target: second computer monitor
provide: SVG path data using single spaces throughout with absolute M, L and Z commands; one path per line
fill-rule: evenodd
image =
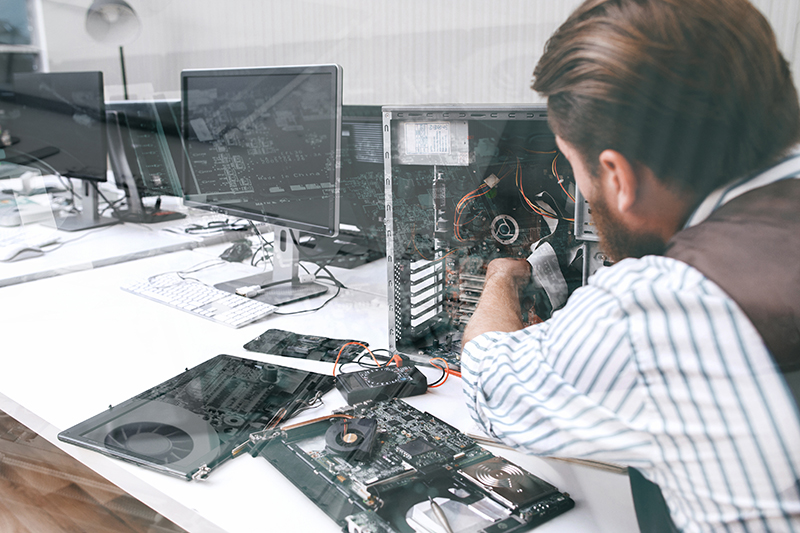
M 15 75 L 13 100 L 0 102 L 0 125 L 10 133 L 8 146 L 0 155 L 0 159 L 12 163 L 39 168 L 43 173 L 96 181 L 106 181 L 106 138 L 103 78 L 102 72 L 59 72 L 55 73 L 20 73 Z

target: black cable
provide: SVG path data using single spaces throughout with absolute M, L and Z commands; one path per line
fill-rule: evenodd
M 274 241 L 272 244 L 266 240 L 252 220 L 249 221 L 249 223 L 261 243 L 258 248 L 251 257 L 251 266 L 258 266 L 259 261 L 269 261 L 272 265 L 272 254 L 266 250 L 268 246 L 274 249 Z M 258 253 L 262 253 L 262 259 L 257 259 Z
M 325 306 L 331 301 L 338 296 L 341 290 L 341 286 L 337 285 L 337 289 L 335 294 L 328 299 L 319 306 L 315 308 L 285 313 L 275 312 L 273 314 L 281 316 L 285 316 L 298 314 L 315 312 L 321 309 Z
M 76 193 L 70 179 L 66 177 L 66 182 L 64 181 L 65 177 L 60 174 L 53 166 L 41 159 L 34 156 L 29 153 L 18 150 L 8 147 L 4 147 L 4 150 L 9 151 L 32 158 L 34 160 L 38 163 L 48 168 L 64 187 L 68 191 L 70 192 L 71 196 L 70 201 L 74 207 L 75 201 L 75 197 L 81 198 L 81 196 Z
M 358 364 L 361 368 L 370 369 L 378 368 L 383 365 L 379 363 L 387 364 L 391 359 L 391 357 L 380 357 L 376 354 L 379 352 L 385 352 L 391 356 L 391 352 L 387 349 L 380 349 L 372 350 L 372 356 L 368 353 L 362 353 L 351 361 L 345 361 L 339 364 L 339 369 L 337 370 L 337 374 L 343 373 L 342 369 L 346 364 L 351 363 Z M 379 360 L 377 365 L 374 360 Z
M 332 282 L 335 286 L 343 288 L 347 288 L 340 282 L 334 278 L 329 276 L 315 276 L 314 280 L 327 280 Z
M 259 267 L 260 263 L 263 262 L 270 261 L 271 265 L 271 256 L 269 256 L 267 252 L 259 248 L 251 257 L 250 265 L 254 267 Z M 258 254 L 263 251 L 260 257 Z
M 111 208 L 113 212 L 115 217 L 120 221 L 125 221 L 124 216 L 114 205 L 114 203 L 109 201 L 99 188 L 96 182 L 89 182 L 106 203 L 108 205 L 106 206 Z
M 274 281 L 263 284 L 264 285 L 259 285 L 259 289 L 266 289 L 280 285 L 290 283 L 294 280 L 290 279 L 286 279 L 284 280 Z
M 446 366 L 442 368 L 442 374 L 439 379 L 432 383 L 428 384 L 428 387 L 434 387 L 438 385 L 443 382 L 447 377 L 447 373 Z
M 188 274 L 192 274 L 211 267 L 225 265 L 229 263 L 218 259 L 209 259 L 196 264 L 186 269 L 177 271 L 168 271 L 153 275 L 147 278 L 148 283 L 154 283 L 156 278 L 173 274 L 182 280 L 189 280 L 208 285 L 195 278 L 187 276 Z
M 105 226 L 86 231 L 81 232 L 80 236 L 67 240 L 63 240 L 45 245 L 39 247 L 46 253 L 57 250 L 61 248 L 65 245 L 74 242 L 94 233 L 106 230 L 113 226 Z
M 334 260 L 334 256 L 328 259 L 325 263 L 321 265 L 316 262 L 313 257 L 308 254 L 307 250 L 304 250 L 298 241 L 293 231 L 289 229 L 289 233 L 301 256 L 304 256 L 304 260 L 316 265 L 318 269 L 313 275 L 316 279 L 316 273 L 323 269 L 328 274 L 331 280 L 339 287 L 346 288 L 326 267 Z M 312 275 L 308 269 L 298 261 L 298 265 L 305 270 L 308 274 Z
M 330 280 L 336 287 L 336 293 L 316 308 L 283 313 L 277 312 L 273 314 L 283 316 L 315 312 L 321 309 L 340 294 L 341 288 L 346 288 L 344 284 L 339 281 L 330 271 L 326 265 L 318 265 L 317 272 L 324 270 L 329 276 L 318 277 L 314 274 L 314 279 Z M 265 289 L 279 284 L 292 282 L 294 280 L 284 280 L 277 282 L 272 282 L 259 286 L 260 289 Z M 291 229 L 289 233 L 295 245 L 302 255 L 306 255 L 304 250 L 302 250 L 293 231 Z M 250 225 L 254 228 L 260 239 L 265 243 L 267 242 L 255 226 L 251 220 Z M 311 275 L 310 271 L 303 265 L 298 263 L 301 268 Z M 309 261 L 315 264 L 314 261 Z M 274 241 L 272 245 L 274 248 Z
M 188 234 L 201 234 L 229 231 L 243 231 L 247 229 L 249 220 L 241 219 L 237 219 L 232 222 L 227 218 L 220 221 L 210 221 L 205 225 L 195 224 L 191 224 L 184 228 L 184 232 Z
M 124 202 L 127 198 L 123 197 L 119 199 L 107 204 L 100 212 L 100 216 L 104 215 L 107 210 L 111 209 L 113 210 L 115 206 L 118 207 Z
M 327 276 L 318 277 L 314 274 L 315 279 L 329 279 L 333 282 L 339 287 L 347 289 L 347 287 L 336 278 L 330 271 L 326 266 L 322 266 L 316 271 L 323 270 L 329 275 Z
M 384 365 L 389 362 L 392 358 L 391 353 L 388 349 L 376 349 L 371 351 L 375 359 L 371 356 L 367 358 L 368 354 L 361 354 L 357 360 L 358 364 L 363 367 L 368 368 L 373 368 Z M 377 354 L 381 352 L 386 352 L 388 356 L 380 356 Z M 375 364 L 375 360 L 378 360 L 378 365 Z M 365 357 L 367 362 L 366 364 L 364 361 Z
M 326 279 L 332 281 L 338 288 L 342 288 L 347 289 L 347 288 L 343 283 L 339 281 L 327 267 L 327 263 L 324 265 L 320 265 L 319 264 L 311 262 L 319 267 L 313 275 L 306 269 L 304 265 L 300 264 L 300 265 L 308 274 L 313 276 L 316 279 Z M 319 276 L 315 275 L 321 270 L 324 270 L 329 276 Z
M 293 231 L 290 230 L 290 234 L 294 243 L 298 250 L 300 254 L 304 256 L 304 260 L 312 263 L 318 266 L 318 271 L 321 269 L 325 269 L 334 259 L 336 255 L 333 255 L 325 261 L 323 265 L 319 265 L 313 255 L 309 254 L 307 250 L 303 249 L 303 248 L 298 241 Z M 310 274 L 308 270 L 303 267 L 306 272 Z M 321 256 L 324 252 L 315 255 Z
M 358 357 L 351 361 L 345 361 L 340 364 L 338 369 L 337 374 L 344 374 L 343 368 L 346 364 L 351 363 L 356 363 L 359 367 L 368 369 L 375 368 L 379 368 L 368 354 L 361 353 Z M 369 361 L 369 364 L 363 362 L 363 357 L 367 357 Z

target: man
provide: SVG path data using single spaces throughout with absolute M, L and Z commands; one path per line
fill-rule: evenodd
M 617 263 L 598 272 L 545 322 L 525 328 L 521 322 L 518 290 L 531 280 L 527 261 L 498 259 L 488 266 L 483 297 L 465 332 L 462 366 L 465 393 L 472 416 L 491 434 L 530 453 L 595 459 L 630 465 L 661 488 L 674 527 L 687 531 L 800 531 L 800 417 L 789 385 L 800 365 L 800 179 L 800 156 L 793 151 L 800 138 L 800 111 L 790 72 L 766 20 L 747 0 L 586 0 L 552 36 L 535 70 L 533 88 L 548 98 L 548 117 L 561 151 L 570 160 L 578 187 L 590 203 L 603 248 Z

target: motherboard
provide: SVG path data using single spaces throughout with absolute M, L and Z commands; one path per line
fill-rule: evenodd
M 348 533 L 461 532 L 510 532 L 527 530 L 565 512 L 575 506 L 572 499 L 547 482 L 481 447 L 468 436 L 430 414 L 419 411 L 400 399 L 378 402 L 364 402 L 319 419 L 262 433 L 251 451 L 252 455 L 265 458 Z

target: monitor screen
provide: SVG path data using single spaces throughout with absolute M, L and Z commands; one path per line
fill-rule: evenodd
M 57 72 L 53 73 L 22 73 L 14 75 L 14 88 L 12 98 L 0 100 L 0 127 L 9 134 L 7 146 L 0 150 L 0 161 L 38 168 L 45 174 L 59 174 L 66 177 L 100 181 L 106 181 L 107 159 L 107 148 L 103 80 L 102 72 Z
M 204 208 L 250 219 L 264 221 L 302 231 L 331 236 L 338 232 L 338 209 L 339 157 L 341 126 L 341 68 L 335 65 L 198 70 L 182 71 L 182 130 L 185 141 L 187 167 L 182 177 L 186 205 Z
M 343 229 L 352 226 L 370 238 L 385 241 L 385 227 L 383 222 L 385 210 L 382 119 L 380 106 L 360 105 L 344 105 L 342 113 L 342 130 L 340 186 L 340 223 Z
M 180 100 L 158 100 L 106 102 L 107 117 L 112 133 L 119 135 L 115 139 L 122 150 L 121 156 L 125 157 L 127 165 L 136 186 L 139 196 L 183 196 L 178 172 L 182 163 L 182 142 L 179 128 L 180 118 Z M 114 160 L 112 157 L 112 165 L 118 187 L 127 190 L 129 186 L 124 179 L 124 173 L 114 168 Z M 116 132 L 112 130 L 115 126 L 119 128 Z

